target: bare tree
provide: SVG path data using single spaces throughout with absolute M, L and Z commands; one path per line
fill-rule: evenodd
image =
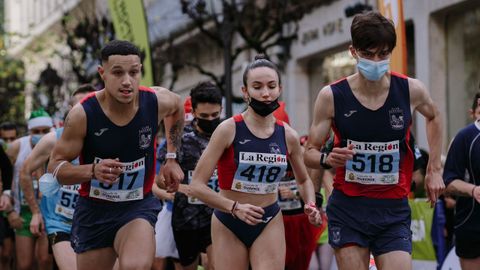
M 214 72 L 207 70 L 199 63 L 194 62 L 182 56 L 178 49 L 173 49 L 179 46 L 173 44 L 172 39 L 162 41 L 158 46 L 157 54 L 159 62 L 162 66 L 166 63 L 170 63 L 173 70 L 173 76 L 170 90 L 174 87 L 178 71 L 184 67 L 194 68 L 200 73 L 210 78 L 221 90 L 226 99 L 226 105 L 227 116 L 232 116 L 231 104 L 233 100 L 232 95 L 232 65 L 242 52 L 252 49 L 269 57 L 269 49 L 279 45 L 282 49 L 275 57 L 281 69 L 290 57 L 290 47 L 293 41 L 297 39 L 298 23 L 305 15 L 317 6 L 328 4 L 335 0 L 220 0 L 216 1 L 212 0 L 208 3 L 204 0 L 179 0 L 184 14 L 188 15 L 192 22 L 191 29 L 198 29 L 203 36 L 208 38 L 216 47 L 223 51 L 224 73 L 218 77 Z M 242 39 L 242 45 L 234 47 L 231 41 L 236 34 Z

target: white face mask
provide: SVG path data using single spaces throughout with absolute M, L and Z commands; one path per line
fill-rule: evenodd
M 358 59 L 357 68 L 359 71 L 367 80 L 372 81 L 376 81 L 380 80 L 383 75 L 388 71 L 390 63 L 390 59 L 383 60 L 378 62 L 366 59 L 359 56 L 358 55 Z

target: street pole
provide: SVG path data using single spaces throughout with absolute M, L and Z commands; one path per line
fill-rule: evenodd
M 223 1 L 223 14 L 222 35 L 224 59 L 224 78 L 225 84 L 224 88 L 225 92 L 226 110 L 226 117 L 228 118 L 232 116 L 232 57 L 231 53 L 233 30 L 233 25 L 231 13 L 230 14 L 231 10 L 228 9 L 226 1 Z M 235 5 L 235 1 L 233 1 L 232 5 Z

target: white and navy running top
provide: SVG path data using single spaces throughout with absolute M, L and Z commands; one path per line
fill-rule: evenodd
M 117 126 L 104 113 L 94 93 L 87 96 L 81 103 L 86 113 L 87 121 L 87 131 L 80 157 L 80 164 L 90 164 L 94 162 L 98 163 L 103 159 L 113 159 L 117 158 L 123 163 L 124 171 L 119 177 L 118 181 L 112 185 L 106 185 L 95 179 L 82 183 L 79 196 L 115 202 L 138 200 L 143 199 L 145 195 L 151 191 L 155 176 L 156 146 L 156 136 L 158 129 L 158 102 L 154 90 L 140 85 L 139 92 L 139 105 L 137 113 L 131 121 L 125 126 Z
M 235 137 L 231 146 L 225 150 L 218 163 L 217 170 L 220 189 L 236 191 L 253 194 L 263 194 L 276 193 L 278 188 L 278 182 L 284 177 L 287 166 L 287 159 L 288 155 L 285 134 L 285 130 L 282 121 L 277 120 L 275 124 L 275 129 L 273 133 L 269 138 L 263 139 L 259 138 L 252 134 L 246 125 L 241 114 L 233 116 L 236 127 Z
M 354 95 L 348 83 L 347 79 L 343 79 L 330 85 L 333 93 L 335 114 L 332 126 L 335 135 L 334 142 L 334 147 L 343 147 L 353 143 L 356 154 L 352 160 L 347 161 L 346 166 L 337 168 L 334 183 L 334 188 L 349 196 L 363 196 L 373 198 L 405 198 L 409 194 L 413 164 L 413 152 L 409 145 L 411 117 L 408 77 L 392 72 L 388 96 L 382 107 L 373 111 L 363 106 Z
M 455 137 L 449 149 L 443 173 L 443 177 L 446 187 L 454 180 L 461 180 L 477 186 L 480 185 L 480 122 L 478 121 L 469 125 L 461 130 Z M 472 241 L 480 239 L 480 204 L 472 197 L 457 196 L 456 200 L 455 213 L 455 234 L 462 239 L 468 239 Z

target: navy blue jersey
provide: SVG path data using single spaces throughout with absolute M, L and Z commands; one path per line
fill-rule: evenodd
M 449 149 L 444 169 L 443 175 L 444 181 L 447 186 L 454 180 L 461 180 L 476 185 L 480 185 L 480 122 L 477 121 L 460 130 L 454 139 Z M 455 234 L 461 234 L 461 238 L 473 239 L 480 239 L 480 205 L 474 198 L 459 196 L 456 203 L 455 210 Z
M 144 195 L 150 192 L 153 184 L 155 175 L 156 145 L 156 136 L 158 129 L 158 102 L 155 92 L 151 89 L 140 86 L 138 96 L 139 107 L 133 119 L 126 126 L 117 126 L 104 113 L 94 93 L 86 97 L 81 103 L 85 111 L 87 120 L 87 130 L 80 158 L 80 164 L 86 164 L 97 163 L 103 159 L 119 159 L 123 164 L 123 172 L 116 183 L 112 185 L 106 185 L 95 179 L 81 184 L 80 196 L 116 202 L 142 199 Z
M 233 190 L 241 192 L 256 194 L 260 194 L 277 193 L 278 183 L 284 176 L 287 166 L 288 153 L 283 122 L 276 120 L 274 132 L 270 137 L 265 139 L 259 138 L 252 134 L 246 125 L 242 115 L 233 116 L 236 126 L 235 137 L 232 144 L 223 154 L 218 163 L 218 179 L 220 188 L 226 190 Z
M 378 110 L 371 110 L 363 106 L 354 95 L 346 78 L 331 85 L 334 101 L 335 114 L 332 126 L 335 135 L 334 142 L 335 147 L 344 147 L 353 143 L 356 154 L 352 160 L 347 161 L 346 166 L 337 168 L 334 183 L 334 187 L 349 196 L 363 196 L 375 198 L 405 198 L 410 190 L 411 177 L 413 166 L 413 153 L 409 145 L 409 131 L 411 123 L 411 114 L 408 78 L 392 72 L 389 92 L 384 104 Z

